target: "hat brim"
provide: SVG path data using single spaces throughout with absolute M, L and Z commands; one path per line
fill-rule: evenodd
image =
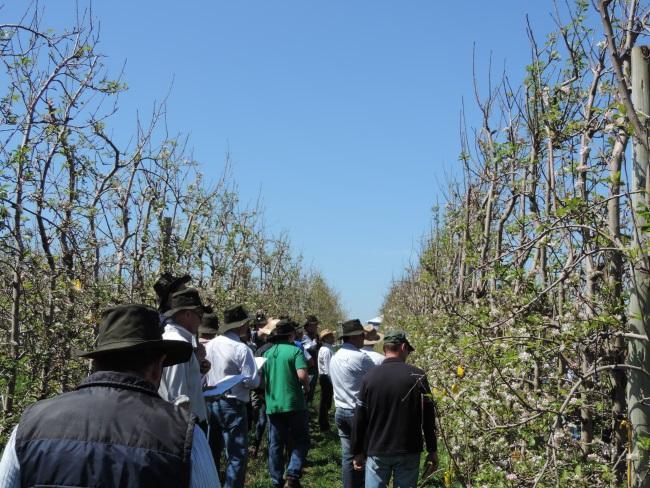
M 166 367 L 189 361 L 193 350 L 192 345 L 184 341 L 172 340 L 153 340 L 151 341 L 141 342 L 133 344 L 126 342 L 111 344 L 96 348 L 95 350 L 86 352 L 83 351 L 77 352 L 76 356 L 91 359 L 107 356 L 116 353 L 132 352 L 148 350 L 158 350 L 166 356 L 163 366 Z
M 198 330 L 199 334 L 213 334 L 215 335 L 219 333 L 219 329 L 207 326 L 205 326 L 201 325 Z
M 364 334 L 364 330 L 362 329 L 360 330 L 354 331 L 346 333 L 342 333 L 338 335 L 338 338 L 342 338 L 346 337 L 362 335 Z
M 247 318 L 239 321 L 233 322 L 226 324 L 225 323 L 220 325 L 218 333 L 223 334 L 228 331 L 231 330 L 241 327 L 241 326 L 249 324 L 251 322 L 252 318 Z
M 384 344 L 406 344 L 409 351 L 410 352 L 416 351 L 415 350 L 408 340 L 407 340 L 403 342 L 402 341 L 396 342 L 388 342 L 384 341 Z
M 377 333 L 378 338 L 376 339 L 365 339 L 364 337 L 364 345 L 375 345 L 380 342 L 384 339 L 384 334 L 380 333 Z
M 203 305 L 193 305 L 191 306 L 184 306 L 171 309 L 167 311 L 162 314 L 164 318 L 168 318 L 172 317 L 177 313 L 184 310 L 188 310 L 203 309 Z

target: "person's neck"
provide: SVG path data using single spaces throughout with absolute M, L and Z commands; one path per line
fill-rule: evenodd
M 392 353 L 390 352 L 386 352 L 385 354 L 385 358 L 388 359 L 394 359 L 399 361 L 404 362 L 406 358 L 403 357 L 399 354 Z

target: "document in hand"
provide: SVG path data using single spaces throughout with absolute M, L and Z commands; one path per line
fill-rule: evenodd
M 239 374 L 241 375 L 234 375 L 226 376 L 213 387 L 203 392 L 203 397 L 212 397 L 219 396 L 223 395 L 236 386 L 244 381 L 249 378 L 248 376 Z

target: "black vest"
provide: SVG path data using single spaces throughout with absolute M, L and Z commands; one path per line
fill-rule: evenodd
M 105 371 L 92 374 L 76 390 L 32 405 L 24 413 L 17 428 L 16 451 L 19 462 L 23 487 L 52 486 L 111 488 L 115 487 L 162 488 L 190 487 L 191 451 L 195 417 L 161 399 L 153 385 L 141 378 L 122 373 Z

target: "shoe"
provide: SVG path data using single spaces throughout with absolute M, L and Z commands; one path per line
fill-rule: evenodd
M 299 478 L 288 476 L 287 477 L 284 486 L 284 488 L 300 488 L 300 482 Z

